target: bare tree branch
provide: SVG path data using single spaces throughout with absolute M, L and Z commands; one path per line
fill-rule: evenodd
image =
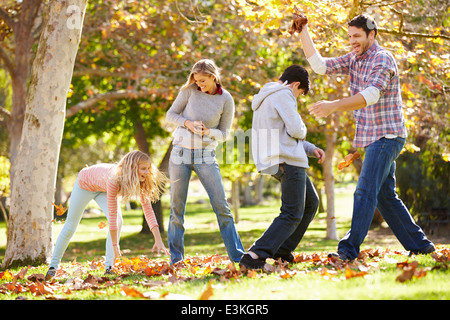
M 136 98 L 149 96 L 155 92 L 155 90 L 142 91 L 138 91 L 120 90 L 121 91 L 109 92 L 100 94 L 86 100 L 82 101 L 66 110 L 66 119 L 74 115 L 80 111 L 83 110 L 89 109 L 96 106 L 99 102 L 108 100 L 108 101 L 121 99 L 128 98 Z

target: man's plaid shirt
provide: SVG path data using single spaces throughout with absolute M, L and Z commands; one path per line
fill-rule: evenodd
M 359 56 L 352 52 L 341 57 L 325 59 L 326 63 L 326 74 L 342 74 L 350 76 L 350 88 L 353 96 L 372 85 L 380 91 L 380 97 L 377 103 L 365 107 L 354 111 L 356 126 L 356 130 L 353 143 L 354 147 L 364 147 L 378 140 L 384 136 L 390 134 L 406 138 L 407 134 L 406 130 L 404 117 L 402 111 L 402 102 L 398 68 L 392 54 L 379 46 L 377 40 L 363 55 Z

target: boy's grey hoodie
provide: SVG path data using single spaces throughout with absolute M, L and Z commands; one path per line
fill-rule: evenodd
M 307 154 L 312 156 L 313 152 L 316 147 L 312 144 L 303 140 L 306 136 L 307 130 L 297 110 L 297 101 L 291 88 L 284 84 L 277 82 L 269 82 L 254 97 L 252 103 L 253 116 L 252 131 L 252 149 L 253 159 L 259 172 L 271 174 L 275 174 L 278 169 L 278 165 L 282 163 L 305 168 L 309 168 Z

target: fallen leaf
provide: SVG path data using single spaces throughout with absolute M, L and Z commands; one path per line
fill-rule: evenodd
M 142 298 L 147 298 L 141 292 L 134 288 L 129 286 L 123 285 L 121 287 L 122 293 L 123 295 L 131 297 Z
M 200 300 L 209 300 L 209 298 L 213 295 L 214 291 L 212 285 L 212 281 L 210 281 L 207 286 L 207 287 L 203 293 L 201 295 L 199 299 Z

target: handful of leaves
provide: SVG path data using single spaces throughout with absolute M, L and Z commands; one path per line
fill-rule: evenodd
M 307 24 L 308 20 L 306 16 L 295 6 L 294 9 L 293 17 L 293 21 L 290 29 L 289 32 L 291 35 L 296 32 L 300 33 L 301 32 L 304 25 Z

